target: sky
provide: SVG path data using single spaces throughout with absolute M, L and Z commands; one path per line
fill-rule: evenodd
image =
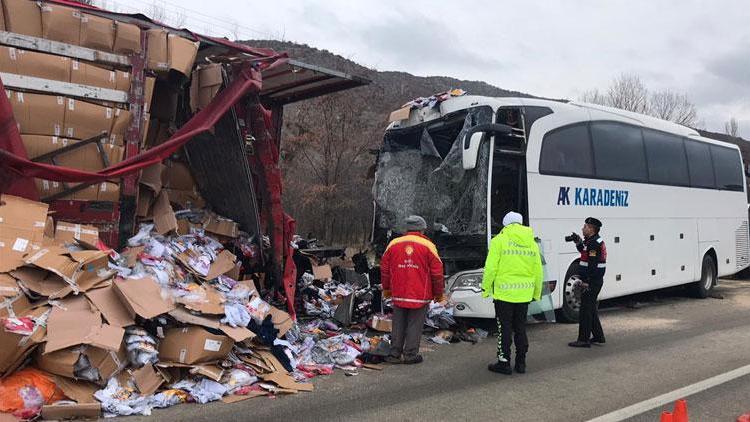
M 697 106 L 699 119 L 705 129 L 723 133 L 725 124 L 732 116 L 740 122 L 739 135 L 750 140 L 750 0 L 611 0 L 441 1 L 411 0 L 407 1 L 301 0 L 292 1 L 186 0 L 98 0 L 110 9 L 149 11 L 153 4 L 159 4 L 173 20 L 185 17 L 185 26 L 198 32 L 244 39 L 277 39 L 296 42 L 327 50 L 374 69 L 404 71 L 420 76 L 449 76 L 461 79 L 480 80 L 502 88 L 546 97 L 576 99 L 585 91 L 594 88 L 605 90 L 613 79 L 623 73 L 636 74 L 652 92 L 666 89 L 685 94 Z

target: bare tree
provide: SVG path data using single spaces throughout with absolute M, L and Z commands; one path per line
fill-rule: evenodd
M 738 137 L 739 135 L 739 125 L 737 119 L 733 117 L 731 117 L 729 121 L 725 123 L 725 133 L 730 136 L 734 138 Z
M 164 2 L 153 1 L 147 11 L 147 15 L 154 21 L 178 28 L 184 26 L 187 20 L 187 16 L 184 10 L 167 10 L 165 6 Z
M 648 91 L 638 76 L 633 74 L 622 74 L 613 81 L 608 90 L 607 95 L 608 102 L 610 106 L 633 112 L 644 113 L 648 110 Z
M 697 113 L 695 105 L 689 101 L 686 95 L 673 92 L 668 90 L 652 93 L 649 99 L 647 114 L 651 115 L 655 117 L 671 121 L 686 126 L 693 127 L 697 121 Z
M 239 41 L 241 36 L 239 23 L 236 20 L 232 19 L 231 22 L 231 26 L 230 35 L 232 36 L 232 40 L 235 41 Z
M 606 96 L 601 93 L 598 89 L 595 88 L 584 92 L 580 97 L 580 101 L 593 104 L 604 105 L 608 105 L 608 100 Z
M 691 127 L 695 127 L 699 124 L 696 107 L 685 94 L 681 94 L 670 90 L 665 90 L 651 93 L 646 87 L 638 76 L 633 74 L 622 74 L 611 82 L 606 94 L 601 93 L 597 88 L 586 91 L 580 96 L 580 101 L 612 107 L 648 115 Z

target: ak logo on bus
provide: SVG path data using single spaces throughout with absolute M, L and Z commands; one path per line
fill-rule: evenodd
M 565 187 L 561 186 L 559 190 L 557 205 L 593 206 L 604 207 L 629 207 L 629 191 L 625 190 L 617 190 L 590 188 L 575 187 L 573 193 L 573 201 L 571 201 L 571 187 Z

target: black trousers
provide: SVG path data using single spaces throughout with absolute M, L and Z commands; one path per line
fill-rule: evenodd
M 526 332 L 526 323 L 528 307 L 529 303 L 514 303 L 495 300 L 494 303 L 497 323 L 498 325 L 498 337 L 497 352 L 498 360 L 510 362 L 511 352 L 511 345 L 515 342 L 517 360 L 525 362 L 525 356 L 528 350 L 528 340 Z
M 579 315 L 579 330 L 578 341 L 589 342 L 591 338 L 598 340 L 604 340 L 604 335 L 598 314 L 598 297 L 603 285 L 603 278 L 589 280 L 589 287 L 581 293 L 581 305 Z

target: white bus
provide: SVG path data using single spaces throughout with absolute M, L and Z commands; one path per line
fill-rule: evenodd
M 503 215 L 510 210 L 519 211 L 538 237 L 545 261 L 545 295 L 542 305 L 554 310 L 558 320 L 577 321 L 579 304 L 574 293 L 575 270 L 579 254 L 572 243 L 564 242 L 565 235 L 579 231 L 586 217 L 593 216 L 604 222 L 601 233 L 609 252 L 601 300 L 688 283 L 698 298 L 707 296 L 720 277 L 733 274 L 750 265 L 750 249 L 745 173 L 738 147 L 702 137 L 692 129 L 648 116 L 595 105 L 520 98 L 461 96 L 403 114 L 387 128 L 378 160 L 374 193 L 373 243 L 382 250 L 389 239 L 401 231 L 400 222 L 409 214 L 422 214 L 431 225 L 428 235 L 436 242 L 445 265 L 447 282 L 457 317 L 495 317 L 491 300 L 481 298 L 482 267 L 490 239 L 499 232 Z

